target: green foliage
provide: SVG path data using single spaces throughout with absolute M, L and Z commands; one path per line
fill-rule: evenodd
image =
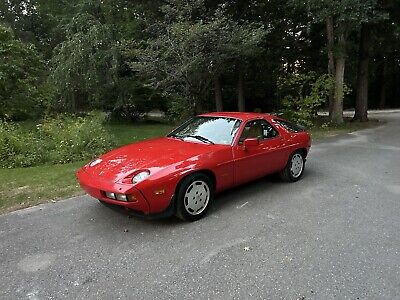
M 130 67 L 145 80 L 150 87 L 161 92 L 167 98 L 172 99 L 169 111 L 171 116 L 177 117 L 198 112 L 208 98 L 210 91 L 210 86 L 214 77 L 227 72 L 231 72 L 238 62 L 243 62 L 259 53 L 260 49 L 259 45 L 266 34 L 264 27 L 259 23 L 237 22 L 220 7 L 213 11 L 208 12 L 202 0 L 194 0 L 188 1 L 174 0 L 162 7 L 163 17 L 160 21 L 150 26 L 150 38 L 140 44 L 132 43 L 130 49 L 131 60 Z
M 328 17 L 333 17 L 338 22 L 346 24 L 347 29 L 352 29 L 352 27 L 357 26 L 362 23 L 376 22 L 387 18 L 387 13 L 384 12 L 378 4 L 378 0 L 343 0 L 339 1 L 333 0 L 309 0 L 305 1 L 291 0 L 289 2 L 296 7 L 301 6 L 307 9 L 313 16 L 317 22 L 325 22 Z
M 317 111 L 321 108 L 323 104 L 327 102 L 335 80 L 330 76 L 326 74 L 321 76 L 318 76 L 313 72 L 302 74 L 291 74 L 286 77 L 282 77 L 278 79 L 278 91 L 279 95 L 282 99 L 283 110 L 282 110 L 284 117 L 309 127 L 313 125 L 313 119 L 315 118 Z M 348 88 L 346 88 L 345 93 L 349 93 L 350 92 Z
M 60 115 L 55 118 L 46 118 L 37 126 L 41 141 L 47 141 L 49 148 L 49 161 L 53 163 L 64 163 L 92 158 L 109 150 L 114 146 L 114 142 L 102 124 L 105 118 L 104 113 L 93 113 L 86 117 L 80 117 L 65 115 Z
M 172 100 L 169 102 L 169 106 L 167 110 L 166 115 L 169 121 L 177 123 L 181 123 L 180 122 L 188 119 L 193 116 L 193 109 L 189 106 L 187 105 L 187 101 L 184 100 L 177 97 L 176 98 Z
M 54 110 L 75 112 L 83 110 L 100 109 L 111 111 L 114 119 L 136 120 L 152 109 L 162 107 L 159 101 L 153 101 L 151 90 L 143 86 L 125 63 L 124 50 L 126 44 L 124 40 L 133 36 L 140 22 L 132 17 L 135 12 L 128 1 L 115 1 L 101 2 L 90 0 L 80 1 L 77 7 L 78 12 L 65 27 L 66 39 L 55 48 L 53 57 L 51 61 L 52 69 L 50 81 L 56 88 L 57 96 L 52 104 Z
M 110 149 L 114 146 L 113 140 L 102 124 L 105 118 L 104 114 L 95 113 L 85 117 L 79 117 L 67 115 L 60 115 L 55 118 L 45 118 L 37 125 L 35 129 L 27 132 L 20 125 L 4 122 L 0 122 L 0 168 L 6 168 L 25 167 L 39 165 L 45 163 L 60 164 L 92 158 Z
M 22 119 L 41 116 L 42 109 L 49 113 L 86 111 L 96 109 L 110 112 L 113 119 L 137 120 L 154 108 L 166 111 L 171 118 L 177 119 L 213 108 L 213 78 L 219 78 L 225 110 L 236 109 L 238 70 L 243 75 L 246 106 L 249 111 L 259 108 L 269 111 L 281 105 L 279 98 L 275 101 L 277 77 L 282 76 L 282 71 L 304 73 L 313 71 L 319 74 L 326 72 L 327 60 L 322 56 L 326 47 L 325 24 L 327 17 L 333 21 L 334 43 L 328 46 L 336 58 L 346 58 L 345 78 L 349 84 L 355 84 L 357 56 L 358 30 L 361 24 L 371 24 L 374 42 L 371 48 L 370 107 L 375 105 L 380 94 L 387 98 L 386 105 L 397 106 L 399 90 L 395 79 L 400 70 L 399 61 L 399 1 L 355 0 L 278 0 L 230 1 L 188 0 L 147 1 L 113 0 L 102 1 L 90 0 L 59 1 L 39 0 L 0 0 L 0 23 L 7 27 L 1 26 L 0 49 L 0 118 Z M 344 105 L 351 106 L 354 99 L 348 98 Z M 339 37 L 347 42 L 339 45 Z
M 46 152 L 40 141 L 37 137 L 37 133 L 29 132 L 25 132 L 16 124 L 0 121 L 0 167 L 4 168 L 25 167 L 42 163 L 45 161 Z
M 23 119 L 38 115 L 41 109 L 41 102 L 43 95 L 41 88 L 41 77 L 44 72 L 44 63 L 39 54 L 33 45 L 23 43 L 14 37 L 12 30 L 4 26 L 0 25 L 0 118 L 13 119 Z
M 62 43 L 56 48 L 52 61 L 51 81 L 56 88 L 61 100 L 60 104 L 64 110 L 76 111 L 78 107 L 95 107 L 101 100 L 104 92 L 108 87 L 114 85 L 117 67 L 117 59 L 111 31 L 107 25 L 103 25 L 91 15 L 82 13 L 75 16 L 67 28 L 67 40 Z M 81 103 L 84 99 L 86 103 Z
M 136 75 L 132 74 L 128 67 L 124 65 L 120 70 L 124 70 L 125 75 L 118 78 L 114 88 L 109 90 L 107 97 L 109 99 L 113 99 L 105 107 L 111 111 L 111 116 L 112 120 L 136 121 L 145 116 L 145 114 L 153 110 L 166 110 L 166 102 L 163 96 L 153 90 L 149 87 L 144 86 L 138 79 Z M 121 61 L 124 61 L 126 58 L 124 53 L 121 53 Z M 121 45 L 118 49 L 121 49 L 125 46 Z

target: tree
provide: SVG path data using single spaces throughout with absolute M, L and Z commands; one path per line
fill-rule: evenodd
M 335 44 L 334 29 L 333 19 L 330 15 L 326 19 L 326 29 L 327 41 L 328 63 L 328 73 L 333 79 L 334 77 L 336 72 L 335 71 L 335 66 L 334 45 Z M 334 85 L 333 84 L 330 92 L 329 95 L 329 105 L 328 103 L 329 111 L 329 116 L 331 116 L 333 112 L 333 108 L 335 93 Z
M 249 61 L 258 57 L 262 54 L 263 50 L 260 45 L 265 37 L 266 31 L 263 26 L 258 23 L 243 23 L 245 24 L 232 23 L 231 35 L 229 37 L 230 42 L 226 43 L 227 50 L 233 60 L 237 70 L 237 83 L 238 105 L 238 111 L 245 111 L 244 74 Z
M 369 54 L 370 40 L 371 32 L 368 24 L 362 24 L 360 32 L 359 53 L 358 61 L 357 78 L 357 89 L 355 107 L 355 114 L 352 121 L 357 120 L 363 122 L 368 121 L 367 113 L 368 103 L 368 81 L 369 71 L 368 73 L 369 65 Z
M 399 65 L 398 60 L 400 56 L 400 3 L 397 1 L 385 1 L 382 6 L 389 14 L 389 18 L 383 21 L 373 25 L 370 29 L 372 42 L 371 45 L 371 63 L 372 70 L 370 73 L 372 87 L 372 92 L 374 96 L 371 100 L 378 99 L 374 105 L 382 109 L 389 105 L 390 106 L 396 106 L 396 102 L 398 101 L 396 75 L 399 71 Z
M 361 26 L 364 23 L 374 22 L 385 17 L 380 11 L 376 0 L 309 0 L 305 2 L 301 2 L 293 0 L 292 2 L 297 6 L 302 6 L 306 5 L 305 9 L 309 11 L 315 22 L 327 23 L 328 35 L 327 33 L 329 52 L 328 50 L 329 59 L 333 59 L 330 51 L 334 51 L 335 66 L 334 70 L 335 74 L 335 82 L 333 102 L 330 111 L 330 119 L 332 123 L 337 124 L 343 123 L 343 107 L 344 85 L 344 78 L 345 72 L 347 40 L 350 33 Z M 332 62 L 330 68 L 332 70 Z
M 332 87 L 334 83 L 332 78 L 328 73 L 318 77 L 315 72 L 310 72 L 305 74 L 300 73 L 290 74 L 285 77 L 278 78 L 278 88 L 279 94 L 282 99 L 283 108 L 282 112 L 284 117 L 297 122 L 303 125 L 311 127 L 319 109 L 329 96 Z
M 101 101 L 102 94 L 106 88 L 114 84 L 118 61 L 115 49 L 115 42 L 110 28 L 89 14 L 81 13 L 75 16 L 67 27 L 67 40 L 56 47 L 52 60 L 51 81 L 55 86 L 62 102 L 68 110 L 75 112 L 80 107 L 95 106 L 94 103 Z
M 177 20 L 170 23 L 167 17 L 165 19 L 155 24 L 152 29 L 152 37 L 148 39 L 140 45 L 133 43 L 132 60 L 130 64 L 131 68 L 144 79 L 148 86 L 160 92 L 166 97 L 173 99 L 174 106 L 180 103 L 179 107 L 175 108 L 183 114 L 191 114 L 201 109 L 202 101 L 206 98 L 209 91 L 209 86 L 213 79 L 210 75 L 207 68 L 207 49 L 211 46 L 207 43 L 211 29 L 211 25 L 198 22 L 193 23 L 185 20 Z M 167 11 L 167 16 L 172 16 L 174 11 Z
M 11 29 L 0 25 L 0 118 L 23 119 L 39 113 L 42 98 L 41 89 L 42 76 L 44 73 L 44 63 L 40 55 L 36 50 L 34 46 L 30 44 L 25 44 L 16 38 Z
M 26 43 L 31 43 L 35 45 L 37 49 L 43 56 L 46 59 L 51 57 L 52 51 L 57 44 L 63 41 L 65 34 L 63 27 L 72 17 L 76 12 L 74 4 L 75 1 L 67 1 L 63 0 L 59 1 L 39 0 L 9 0 L 0 2 L 0 22 L 5 23 L 12 28 L 16 36 L 22 41 Z
M 355 92 L 346 97 L 345 106 L 349 106 L 356 101 L 356 117 L 365 119 L 366 103 L 369 107 L 384 106 L 397 106 L 397 95 L 400 91 L 399 38 L 400 10 L 399 1 L 357 0 L 231 0 L 166 0 L 149 1 L 113 0 L 102 1 L 92 0 L 7 0 L 0 2 L 0 22 L 13 30 L 16 40 L 26 47 L 33 45 L 39 58 L 48 68 L 37 76 L 40 93 L 44 94 L 43 81 L 51 92 L 46 101 L 55 112 L 99 109 L 111 112 L 113 116 L 136 119 L 152 108 L 168 109 L 178 114 L 191 114 L 205 110 L 277 110 L 285 106 L 278 94 L 277 85 L 279 77 L 315 72 L 319 76 L 327 72 L 337 80 L 330 97 L 330 117 L 334 123 L 342 122 L 343 96 L 343 82 L 347 81 Z M 32 112 L 32 102 L 11 100 L 21 105 L 21 111 Z M 327 53 L 328 61 L 321 60 L 321 53 Z M 381 22 L 386 16 L 382 11 L 388 11 L 391 17 Z
M 214 84 L 215 100 L 215 106 L 218 111 L 223 109 L 220 77 L 225 73 L 232 71 L 232 66 L 236 66 L 238 70 L 239 81 L 238 87 L 241 111 L 244 109 L 243 86 L 243 72 L 247 59 L 255 55 L 259 49 L 257 47 L 266 32 L 261 25 L 234 22 L 221 6 L 211 12 L 207 11 L 202 0 L 183 1 L 175 0 L 162 7 L 164 18 L 151 27 L 151 37 L 146 42 L 136 49 L 136 55 L 131 64 L 132 68 L 146 79 L 149 85 L 155 89 L 159 89 L 167 96 L 184 102 L 183 106 L 189 114 L 200 111 L 202 105 L 210 92 L 210 87 Z
M 126 51 L 127 40 L 142 40 L 142 22 L 139 17 L 143 15 L 141 4 L 134 3 L 128 0 L 113 0 L 100 2 L 93 0 L 79 0 L 73 9 L 76 13 L 63 28 L 65 28 L 65 40 L 54 49 L 51 66 L 50 82 L 56 87 L 57 97 L 54 102 L 54 108 L 59 111 L 70 111 L 75 112 L 79 110 L 96 109 L 111 111 L 112 117 L 123 118 L 131 120 L 136 119 L 155 107 L 162 108 L 160 101 L 154 101 L 153 92 L 146 88 L 136 75 L 127 65 Z

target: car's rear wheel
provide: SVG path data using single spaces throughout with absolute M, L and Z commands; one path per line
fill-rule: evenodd
M 206 175 L 202 173 L 196 173 L 187 176 L 183 179 L 178 188 L 176 196 L 177 196 L 176 201 L 176 216 L 186 221 L 195 221 L 205 216 L 209 208 L 213 198 L 214 189 L 213 184 L 210 178 Z
M 302 151 L 298 150 L 291 154 L 285 167 L 280 173 L 280 177 L 285 181 L 292 182 L 298 181 L 302 176 L 304 171 L 305 165 L 305 159 L 304 154 Z

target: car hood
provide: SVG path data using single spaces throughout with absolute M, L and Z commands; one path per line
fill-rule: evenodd
M 111 151 L 103 155 L 99 158 L 94 166 L 87 165 L 84 167 L 86 172 L 93 176 L 109 181 L 117 182 L 135 172 L 142 170 L 150 170 L 151 174 L 165 168 L 182 162 L 186 160 L 194 159 L 200 155 L 207 154 L 227 146 L 184 141 L 172 138 L 164 137 L 130 144 Z

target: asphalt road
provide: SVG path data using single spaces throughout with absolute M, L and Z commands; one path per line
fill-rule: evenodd
M 14 212 L 0 217 L 0 299 L 24 298 L 37 299 L 63 298 L 78 299 L 108 299 L 115 298 L 148 299 L 160 298 L 171 299 L 283 299 L 400 299 L 400 112 L 378 116 L 389 121 L 384 126 L 326 140 L 315 145 L 310 153 L 305 174 L 300 182 L 289 184 L 267 178 L 219 195 L 208 217 L 195 223 L 186 223 L 173 219 L 148 221 L 131 218 L 108 209 L 89 197 L 84 196 Z

